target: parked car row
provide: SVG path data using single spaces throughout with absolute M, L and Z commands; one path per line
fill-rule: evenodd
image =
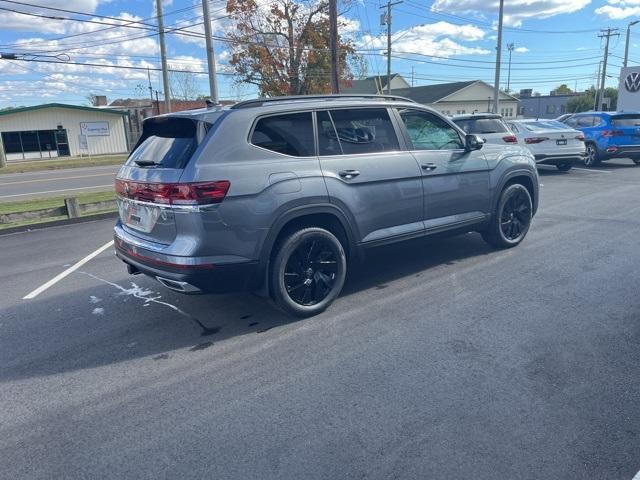
M 565 114 L 555 120 L 533 119 L 504 120 L 500 115 L 488 113 L 455 116 L 451 119 L 467 133 L 480 135 L 486 143 L 507 144 L 519 144 L 528 148 L 534 156 L 537 164 L 555 165 L 560 171 L 568 171 L 576 161 L 583 161 L 587 167 L 598 166 L 600 162 L 616 158 L 629 158 L 640 165 L 640 113 L 632 112 L 585 112 L 574 114 Z

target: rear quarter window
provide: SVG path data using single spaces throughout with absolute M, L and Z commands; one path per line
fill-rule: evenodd
M 301 157 L 315 156 L 315 149 L 312 114 L 311 112 L 303 112 L 288 114 L 276 115 L 260 118 L 257 122 L 251 136 L 250 142 L 254 145 L 268 150 L 292 156 Z
M 640 127 L 640 115 L 624 115 L 622 116 L 618 116 L 612 117 L 611 122 L 614 127 Z

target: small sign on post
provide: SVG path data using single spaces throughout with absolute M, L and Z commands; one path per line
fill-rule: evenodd
M 82 156 L 82 152 L 86 152 L 89 157 L 90 157 L 89 147 L 88 142 L 88 138 L 87 136 L 83 134 L 79 134 L 78 137 L 79 148 Z

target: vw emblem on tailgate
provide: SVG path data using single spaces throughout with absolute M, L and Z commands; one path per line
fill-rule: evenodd
M 632 72 L 626 76 L 624 84 L 627 91 L 634 93 L 640 90 L 640 72 Z

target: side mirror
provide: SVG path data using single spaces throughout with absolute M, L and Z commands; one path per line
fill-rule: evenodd
M 477 135 L 473 134 L 467 134 L 465 137 L 465 150 L 469 152 L 471 151 L 478 150 L 482 148 L 485 142 L 482 138 Z

